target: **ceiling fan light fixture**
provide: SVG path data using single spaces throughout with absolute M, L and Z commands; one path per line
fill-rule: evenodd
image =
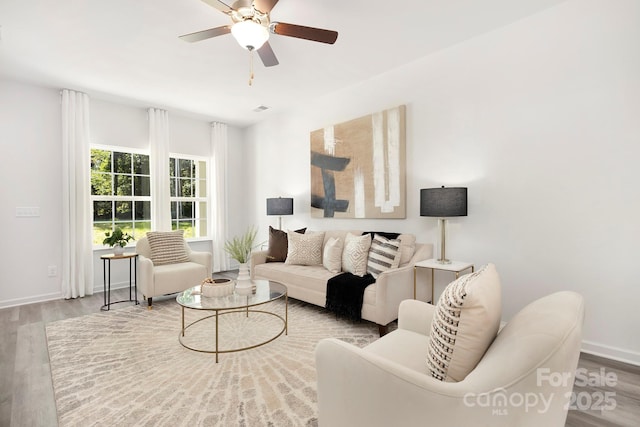
M 244 48 L 249 50 L 258 49 L 269 39 L 269 32 L 266 27 L 250 19 L 248 19 L 234 24 L 231 29 L 231 33 L 240 45 Z

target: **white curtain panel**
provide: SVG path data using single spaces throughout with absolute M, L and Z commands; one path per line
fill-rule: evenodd
M 170 191 L 169 168 L 169 116 L 167 111 L 159 109 L 150 108 L 148 111 L 149 115 L 149 135 L 150 157 L 151 189 L 151 203 L 152 229 L 158 231 L 171 231 Z
M 211 192 L 210 197 L 211 203 L 209 215 L 210 219 L 209 224 L 210 228 L 209 233 L 212 237 L 213 259 L 213 272 L 229 270 L 229 259 L 224 249 L 224 245 L 227 238 L 227 182 L 226 178 L 227 174 L 227 124 L 214 122 L 211 127 L 211 173 L 208 174 L 209 181 L 208 186 Z
M 93 294 L 93 264 L 91 202 L 90 197 L 90 152 L 89 145 L 90 137 L 89 98 L 86 94 L 65 89 L 62 93 L 62 150 L 63 196 L 62 253 L 62 291 L 65 299 L 75 298 Z

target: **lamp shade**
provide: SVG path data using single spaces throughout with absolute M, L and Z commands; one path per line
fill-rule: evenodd
M 444 217 L 467 216 L 467 188 L 463 187 L 453 187 L 445 188 L 444 186 L 440 188 L 420 189 L 420 215 L 431 217 Z
M 293 215 L 293 198 L 280 198 L 270 198 L 266 199 L 266 205 L 267 215 Z
M 269 32 L 267 28 L 260 24 L 250 19 L 248 19 L 234 24 L 231 29 L 232 34 L 239 44 L 246 49 L 258 49 L 269 39 Z

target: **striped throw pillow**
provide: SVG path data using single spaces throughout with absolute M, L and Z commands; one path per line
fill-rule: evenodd
M 368 255 L 367 272 L 371 274 L 375 279 L 383 272 L 390 269 L 397 268 L 399 264 L 401 254 L 400 250 L 401 242 L 399 239 L 389 239 L 378 234 L 375 234 L 370 247 Z
M 183 234 L 184 230 L 177 230 L 169 232 L 147 232 L 146 235 L 149 243 L 151 254 L 151 260 L 155 266 L 177 263 L 188 262 L 189 258 L 185 244 Z
M 477 365 L 497 334 L 501 317 L 501 289 L 499 276 L 493 264 L 489 264 L 474 273 L 462 276 L 447 286 L 436 305 L 430 332 L 427 359 L 427 368 L 433 378 L 441 381 L 452 382 L 462 381 Z

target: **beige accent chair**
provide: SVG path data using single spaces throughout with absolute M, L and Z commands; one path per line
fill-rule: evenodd
M 189 258 L 189 262 L 184 262 L 155 266 L 151 259 L 151 251 L 147 237 L 142 237 L 136 243 L 136 252 L 139 256 L 139 266 L 138 285 L 151 310 L 153 297 L 165 295 L 183 291 L 189 288 L 200 284 L 204 279 L 212 276 L 212 254 L 208 252 L 192 251 L 188 244 L 184 242 L 185 248 Z
M 426 362 L 430 328 L 435 307 L 422 301 L 404 300 L 400 306 L 398 329 L 362 349 L 337 339 L 322 339 L 316 347 L 316 360 L 318 387 L 319 425 L 329 427 L 352 426 L 384 427 L 391 426 L 472 426 L 513 427 L 564 426 L 580 351 L 584 308 L 583 298 L 577 293 L 564 291 L 547 296 L 533 302 L 520 311 L 499 333 L 476 367 L 461 382 L 442 382 L 429 375 Z

